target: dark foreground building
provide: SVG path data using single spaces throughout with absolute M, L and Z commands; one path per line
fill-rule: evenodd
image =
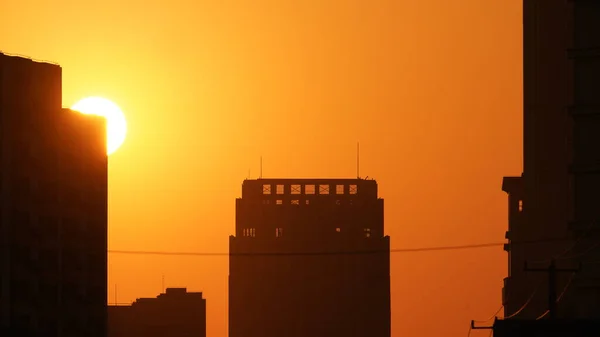
M 165 293 L 159 295 L 155 298 L 144 298 L 138 299 L 130 306 L 108 306 L 108 337 L 114 337 L 202 337 L 206 337 L 206 301 L 202 296 L 202 292 L 187 292 L 187 288 L 167 288 Z
M 62 108 L 61 69 L 58 65 L 35 62 L 29 59 L 0 54 L 0 336 L 68 337 L 72 336 L 106 337 L 107 265 L 107 166 L 105 122 L 102 118 L 80 114 Z
M 510 319 L 506 320 L 496 320 L 494 323 L 494 336 L 511 337 L 596 337 L 600 335 L 600 325 L 598 321 L 592 320 L 568 320 L 564 319 L 550 320 L 546 319 L 542 320 L 529 320 Z
M 260 179 L 243 181 L 242 197 L 236 200 L 236 221 L 235 236 L 230 237 L 229 310 L 229 337 L 278 337 L 282 336 L 315 337 L 390 337 L 390 280 L 389 237 L 384 235 L 384 204 L 377 194 L 377 184 L 374 180 L 352 179 Z
M 504 177 L 503 190 L 509 194 L 509 229 L 505 235 L 509 242 L 505 247 L 509 255 L 508 276 L 503 287 L 503 303 L 505 307 L 505 316 L 518 319 L 533 320 L 539 317 L 562 319 L 583 319 L 600 318 L 600 242 L 600 12 L 600 1 L 546 0 L 523 0 L 524 95 L 524 165 L 522 177 Z M 573 269 L 581 263 L 582 267 L 577 273 L 557 271 L 554 285 L 550 288 L 549 273 L 526 271 L 524 266 L 527 261 L 530 268 L 543 269 L 548 267 L 552 259 L 556 259 L 556 269 Z M 520 324 L 529 328 L 538 324 L 542 328 L 546 323 L 504 323 L 502 329 L 494 332 L 507 331 Z M 556 309 L 543 316 L 557 302 Z

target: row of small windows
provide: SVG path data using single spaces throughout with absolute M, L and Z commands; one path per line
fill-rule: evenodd
M 247 228 L 243 229 L 242 234 L 245 237 L 256 237 L 256 229 L 254 228 Z M 275 237 L 282 237 L 283 235 L 283 228 L 276 228 L 275 231 Z M 371 229 L 369 228 L 365 228 L 363 229 L 364 233 L 364 236 L 368 238 L 371 237 Z M 342 231 L 340 227 L 338 227 L 334 229 L 337 233 L 341 233 Z
M 246 228 L 244 229 L 243 230 L 243 236 L 246 237 L 255 237 L 256 232 L 255 228 Z
M 293 199 L 295 200 L 290 200 L 290 204 L 293 205 L 302 205 L 300 204 L 308 205 L 310 204 L 310 200 L 303 200 Z M 278 205 L 282 205 L 284 204 L 284 200 L 280 199 L 278 199 L 272 204 Z M 262 202 L 264 205 L 268 205 L 272 203 L 270 199 L 263 199 Z M 342 200 L 337 199 L 339 200 L 335 200 L 336 205 L 340 205 L 342 204 Z M 347 203 L 351 205 L 353 204 L 353 200 L 348 200 L 344 202 Z
M 317 185 L 311 184 L 307 185 L 293 184 L 294 185 L 289 185 L 290 189 L 290 194 L 297 195 L 303 194 L 310 195 L 318 194 L 321 195 L 326 195 L 330 194 L 330 185 L 325 184 Z M 331 191 L 331 194 L 346 194 L 358 194 L 358 185 L 335 185 L 335 191 Z M 280 195 L 285 194 L 285 185 L 281 184 L 277 185 L 263 184 L 262 194 L 276 194 Z M 275 191 L 272 191 L 272 186 L 275 186 Z

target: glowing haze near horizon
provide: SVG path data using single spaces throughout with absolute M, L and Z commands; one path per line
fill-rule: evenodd
M 124 114 L 116 104 L 108 99 L 101 97 L 96 97 L 92 96 L 81 99 L 70 108 L 84 114 L 88 114 L 100 116 L 106 118 L 107 144 L 107 155 L 113 154 L 122 145 L 125 140 L 127 132 L 127 123 Z
M 60 63 L 63 69 L 63 102 L 71 103 L 91 93 L 115 101 L 127 113 L 128 139 L 109 159 L 109 249 L 125 250 L 226 252 L 235 221 L 234 206 L 248 172 L 256 179 L 263 156 L 263 177 L 355 177 L 356 141 L 360 142 L 361 174 L 378 179 L 380 196 L 385 199 L 386 230 L 393 248 L 496 242 L 503 240 L 507 224 L 507 197 L 501 190 L 501 176 L 521 174 L 521 0 L 354 1 L 350 0 L 124 1 L 25 0 L 2 3 L 0 24 L 0 49 Z M 466 250 L 391 254 L 393 337 L 466 336 L 470 320 L 486 319 L 500 307 L 502 282 L 507 272 L 507 256 L 501 247 Z M 115 302 L 115 284 L 119 302 L 130 302 L 139 297 L 154 297 L 162 290 L 162 274 L 167 287 L 184 286 L 193 291 L 203 291 L 208 305 L 208 337 L 227 337 L 227 257 L 110 255 L 108 301 Z M 473 331 L 476 337 L 490 332 Z

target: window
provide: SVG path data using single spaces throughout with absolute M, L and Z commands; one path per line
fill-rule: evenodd
M 262 203 L 266 205 L 270 204 L 270 200 L 268 199 L 264 199 L 263 198 Z
M 340 229 L 339 227 L 335 229 L 337 231 L 335 232 L 339 232 L 337 233 L 341 232 L 341 227 Z
M 271 194 L 271 185 L 265 184 L 264 183 L 262 190 L 263 190 L 263 194 Z
M 277 206 L 278 205 L 282 205 L 283 204 L 283 200 L 279 199 L 277 200 L 276 201 Z
M 301 185 L 291 185 L 291 188 L 290 193 L 293 194 L 301 194 Z
M 315 185 L 305 185 L 305 194 L 310 195 L 315 194 Z
M 308 205 L 309 205 L 310 201 L 309 200 L 305 200 L 305 204 Z
M 276 185 L 276 194 L 280 194 L 278 195 L 284 194 L 284 185 Z
M 276 228 L 276 237 L 282 237 L 282 235 L 283 229 L 281 228 Z
M 349 185 L 349 194 L 357 194 L 357 185 Z
M 369 238 L 371 235 L 371 233 L 370 228 L 364 228 L 365 237 Z
M 325 195 L 329 194 L 329 185 L 319 185 L 319 194 L 323 194 Z
M 291 204 L 294 205 L 298 205 L 300 204 L 300 200 L 291 200 Z
M 336 194 L 344 194 L 344 185 L 336 185 Z
M 247 229 L 243 229 L 243 236 L 246 237 L 255 237 L 255 229 L 253 228 L 245 228 Z
M 521 212 L 523 211 L 523 200 L 519 200 L 518 205 L 518 211 Z
M 337 199 L 339 200 L 336 200 L 336 205 L 341 205 L 341 200 Z

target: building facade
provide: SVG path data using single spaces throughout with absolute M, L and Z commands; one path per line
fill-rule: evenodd
M 307 336 L 318 337 L 332 336 L 389 337 L 391 328 L 390 315 L 390 238 L 384 234 L 384 202 L 378 195 L 377 184 L 374 180 L 352 179 L 260 179 L 243 181 L 242 196 L 236 200 L 236 220 L 235 235 L 230 238 L 229 294 L 229 337 Z
M 76 336 L 105 337 L 106 332 L 107 272 L 107 164 L 105 119 L 81 114 L 62 108 L 62 71 L 59 65 L 37 62 L 30 59 L 0 54 L 0 314 L 0 327 L 7 335 L 56 337 Z
M 557 308 L 558 316 L 567 319 L 599 318 L 600 314 L 600 263 L 589 263 L 600 259 L 599 235 L 600 222 L 600 171 L 600 61 L 600 3 L 591 1 L 549 0 L 523 0 L 524 138 L 523 156 L 524 167 L 522 177 L 504 177 L 503 190 L 509 194 L 509 229 L 506 234 L 509 243 L 505 247 L 509 255 L 509 269 L 503 290 L 504 316 L 535 320 L 550 308 L 549 293 L 556 292 L 558 296 L 564 290 Z M 546 268 L 554 258 L 557 267 L 570 269 L 582 263 L 582 269 L 576 273 L 557 272 L 555 289 L 549 288 L 548 273 L 525 271 L 524 264 L 537 268 Z
M 144 298 L 138 299 L 129 306 L 108 306 L 108 337 L 130 337 L 134 336 L 155 337 L 206 337 L 206 302 L 201 292 L 187 292 L 187 288 L 167 288 L 165 293 L 159 295 L 155 298 Z

